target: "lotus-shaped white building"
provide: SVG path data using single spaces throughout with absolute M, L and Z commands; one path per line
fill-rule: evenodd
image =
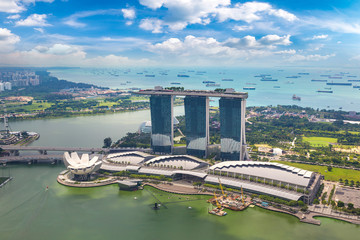
M 72 152 L 71 155 L 67 152 L 65 152 L 63 157 L 64 163 L 67 169 L 68 169 L 75 175 L 75 179 L 83 180 L 87 180 L 92 172 L 94 172 L 100 169 L 102 162 L 99 158 L 98 156 L 94 156 L 90 161 L 89 154 L 83 154 L 80 159 L 79 156 L 77 152 Z

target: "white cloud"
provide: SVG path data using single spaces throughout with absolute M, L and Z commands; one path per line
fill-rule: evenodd
M 33 29 L 41 33 L 44 33 L 44 29 L 42 28 L 35 28 Z
M 299 55 L 294 55 L 288 58 L 288 61 L 292 62 L 303 61 L 315 61 L 326 60 L 330 58 L 335 56 L 335 54 L 323 55 L 316 54 L 312 55 L 305 55 L 297 54 Z
M 328 35 L 323 34 L 321 35 L 314 35 L 312 38 L 312 40 L 320 39 L 324 39 L 328 38 Z
M 242 38 L 231 38 L 224 42 L 224 44 L 230 47 L 239 48 L 276 48 L 277 45 L 281 45 L 286 46 L 291 44 L 292 43 L 290 40 L 290 35 L 281 36 L 275 35 L 268 35 L 264 36 L 258 40 L 256 40 L 254 36 L 246 36 Z
M 124 15 L 122 9 L 110 9 L 106 10 L 102 10 L 86 11 L 79 12 L 72 15 L 64 19 L 64 23 L 72 27 L 78 28 L 82 28 L 87 26 L 86 24 L 79 22 L 79 19 L 93 16 L 100 15 Z
M 19 1 L 15 0 L 1 0 L 0 3 L 0 12 L 13 13 L 17 13 L 21 12 L 25 10 L 25 7 L 20 4 Z
M 269 47 L 271 43 L 258 41 L 252 36 L 247 36 L 240 39 L 234 38 L 221 42 L 213 38 L 196 37 L 189 34 L 183 41 L 177 38 L 171 38 L 158 44 L 149 45 L 148 50 L 158 54 L 164 58 L 171 59 L 172 62 L 180 61 L 190 63 L 188 62 L 217 63 L 221 59 L 222 63 L 226 62 L 230 62 L 234 60 L 243 60 L 252 59 L 260 57 L 262 58 L 274 54 Z M 279 44 L 279 39 L 272 41 L 273 44 Z M 283 38 L 287 39 L 287 35 Z M 262 39 L 267 39 L 266 37 Z
M 136 16 L 135 10 L 132 8 L 128 8 L 130 9 L 123 9 L 121 10 L 123 14 L 124 18 L 130 19 L 134 19 Z
M 152 33 L 161 33 L 163 31 L 162 28 L 163 21 L 162 21 L 158 19 L 150 18 L 146 18 L 148 19 L 142 19 L 140 23 L 139 27 L 145 30 L 152 31 Z
M 249 26 L 243 25 L 244 26 L 237 25 L 233 27 L 233 30 L 236 31 L 243 31 L 252 30 L 253 28 L 253 26 Z
M 14 14 L 16 15 L 11 15 L 6 18 L 8 19 L 19 19 L 21 16 L 18 14 Z
M 263 19 L 266 16 L 274 16 L 289 21 L 293 21 L 297 19 L 296 16 L 282 9 L 275 9 L 268 3 L 255 2 L 237 3 L 232 6 L 230 0 L 198 0 L 194 1 L 190 0 L 140 0 L 141 4 L 151 9 L 156 10 L 163 7 L 168 10 L 165 16 L 161 19 L 161 29 L 165 26 L 172 30 L 181 30 L 190 24 L 201 24 L 206 25 L 210 23 L 212 19 L 218 19 L 219 23 L 228 20 L 244 21 L 249 23 Z
M 31 15 L 25 19 L 24 20 L 20 20 L 16 22 L 16 26 L 36 26 L 41 27 L 52 26 L 46 22 L 47 15 L 45 14 L 33 14 Z
M 33 4 L 36 2 L 46 2 L 51 3 L 55 0 L 0 0 L 0 12 L 13 13 L 18 13 L 26 10 L 27 5 L 32 4 Z
M 0 52 L 9 52 L 13 50 L 14 49 L 14 45 L 20 41 L 20 37 L 14 34 L 8 29 L 4 28 L 0 28 Z
M 135 66 L 142 66 L 152 64 L 148 59 L 131 59 L 127 57 L 110 54 L 111 55 L 93 57 L 89 58 L 84 50 L 80 46 L 61 44 L 55 44 L 50 46 L 46 46 L 40 45 L 29 51 L 17 51 L 9 53 L 0 53 L 0 65 L 21 66 L 70 66 L 97 67 L 104 67 Z

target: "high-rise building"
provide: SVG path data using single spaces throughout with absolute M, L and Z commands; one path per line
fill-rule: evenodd
M 152 148 L 155 153 L 172 153 L 173 143 L 173 96 L 169 95 L 153 95 L 150 97 L 151 119 L 152 129 L 151 140 L 151 144 Z
M 220 121 L 221 143 L 221 159 L 232 160 L 243 160 L 248 158 L 246 151 L 245 138 L 245 100 L 238 98 L 227 98 L 223 97 L 219 99 L 220 115 Z
M 185 116 L 186 132 L 187 154 L 199 157 L 207 157 L 207 149 L 209 141 L 209 98 L 202 96 L 186 96 L 184 101 L 185 105 Z
M 5 90 L 11 90 L 12 88 L 12 86 L 10 82 L 5 82 L 4 85 Z

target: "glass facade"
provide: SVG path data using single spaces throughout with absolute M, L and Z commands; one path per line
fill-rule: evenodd
M 220 120 L 221 142 L 221 159 L 226 160 L 240 160 L 241 143 L 241 130 L 242 118 L 241 120 L 242 112 L 241 113 L 242 105 L 242 100 L 237 98 L 220 98 L 219 102 L 220 112 Z
M 152 131 L 151 138 L 151 147 L 155 153 L 172 153 L 173 143 L 173 97 L 169 95 L 152 95 L 150 98 L 151 120 L 151 127 Z
M 186 130 L 187 154 L 194 156 L 201 157 L 205 157 L 207 154 L 207 150 L 209 139 L 209 101 L 208 97 L 196 96 L 186 96 L 184 100 L 185 106 L 185 118 Z

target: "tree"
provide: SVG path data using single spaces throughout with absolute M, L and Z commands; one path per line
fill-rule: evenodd
M 313 204 L 317 205 L 320 204 L 320 203 L 319 199 L 314 199 Z
M 337 204 L 338 207 L 344 207 L 344 202 L 340 201 L 338 201 Z
M 354 204 L 352 203 L 348 203 L 347 206 L 349 210 L 352 210 L 354 208 Z
M 346 186 L 349 184 L 349 183 L 348 179 L 345 179 L 344 182 Z
M 104 146 L 102 147 L 106 148 L 109 148 L 110 147 L 112 143 L 112 139 L 109 137 L 108 137 L 104 139 Z
M 332 170 L 332 166 L 328 166 L 327 168 L 330 173 Z

